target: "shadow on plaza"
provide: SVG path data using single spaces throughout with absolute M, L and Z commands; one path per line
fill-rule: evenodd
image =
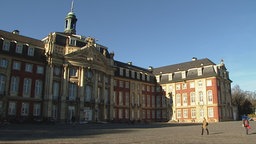
M 33 140 L 54 139 L 63 138 L 67 138 L 92 137 L 96 135 L 106 134 L 125 133 L 129 133 L 135 131 L 139 129 L 146 129 L 150 128 L 151 129 L 165 127 L 187 126 L 191 126 L 198 125 L 200 124 L 191 124 L 169 123 L 159 123 L 137 124 L 122 124 L 109 123 L 105 124 L 78 124 L 74 125 L 70 124 L 53 124 L 55 125 L 47 124 L 11 124 L 3 126 L 0 126 L 0 141 L 12 141 Z

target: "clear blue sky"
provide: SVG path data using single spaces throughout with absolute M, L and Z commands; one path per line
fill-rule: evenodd
M 238 84 L 242 90 L 256 91 L 256 5 L 256 0 L 75 0 L 74 7 L 74 11 L 78 19 L 77 26 L 77 34 L 96 38 L 100 44 L 107 46 L 110 51 L 115 53 L 115 59 L 124 62 L 132 61 L 134 65 L 146 68 L 149 66 L 157 67 L 190 61 L 192 57 L 203 58 L 208 58 L 218 64 L 223 58 L 233 83 L 232 86 Z M 19 34 L 39 39 L 42 39 L 50 33 L 55 31 L 64 32 L 64 19 L 66 15 L 70 10 L 71 0 L 2 0 L 0 7 L 1 16 L 0 25 L 0 29 L 7 31 L 11 31 L 15 29 L 21 30 Z

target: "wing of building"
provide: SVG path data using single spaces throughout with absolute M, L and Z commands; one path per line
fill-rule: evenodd
M 229 73 L 227 70 L 223 61 L 219 64 L 215 64 L 210 60 L 206 58 L 202 59 L 193 58 L 192 61 L 156 68 L 154 69 L 154 73 L 156 77 L 157 81 L 162 87 L 168 97 L 173 100 L 172 115 L 172 120 L 183 122 L 200 122 L 205 116 L 209 121 L 216 122 L 226 120 L 232 120 L 233 116 L 232 106 L 231 101 L 231 81 L 229 77 Z
M 97 43 L 94 38 L 84 36 L 76 34 L 76 27 L 77 19 L 72 6 L 71 10 L 65 18 L 65 28 L 63 32 L 54 32 L 50 33 L 43 39 L 39 40 L 21 35 L 18 30 L 12 32 L 8 32 L 0 30 L 0 120 L 6 119 L 11 122 L 54 121 L 71 123 L 72 122 L 107 122 L 111 121 L 118 122 L 143 122 L 176 120 L 182 122 L 192 122 L 199 121 L 204 117 L 217 122 L 223 120 L 227 120 L 232 118 L 230 82 L 227 71 L 223 62 L 217 65 L 212 62 L 208 59 L 196 60 L 179 64 L 157 68 L 143 68 L 133 65 L 132 62 L 125 63 L 114 59 L 114 53 L 109 51 L 107 47 Z

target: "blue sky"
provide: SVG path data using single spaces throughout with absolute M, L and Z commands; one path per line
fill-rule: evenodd
M 190 61 L 192 57 L 203 58 L 208 58 L 217 64 L 223 59 L 230 74 L 230 77 L 233 82 L 231 86 L 239 85 L 242 90 L 256 91 L 256 69 L 255 65 L 256 59 L 256 1 L 254 0 L 75 0 L 74 5 L 74 11 L 78 19 L 77 26 L 77 34 L 96 38 L 100 44 L 107 46 L 110 51 L 115 53 L 115 59 L 123 62 L 127 62 L 131 61 L 135 65 L 146 68 L 149 66 L 157 67 Z M 41 1 L 33 0 L 2 0 L 0 7 L 1 16 L 0 29 L 7 31 L 11 31 L 15 29 L 21 30 L 19 34 L 39 39 L 42 39 L 50 33 L 55 31 L 64 32 L 64 19 L 66 15 L 70 10 L 71 0 L 45 0 Z

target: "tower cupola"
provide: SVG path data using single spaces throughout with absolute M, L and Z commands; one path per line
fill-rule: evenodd
M 74 5 L 74 1 L 72 1 L 71 8 L 71 10 L 67 15 L 65 19 L 65 28 L 64 33 L 72 34 L 76 34 L 76 25 L 77 19 L 75 13 L 73 11 Z

